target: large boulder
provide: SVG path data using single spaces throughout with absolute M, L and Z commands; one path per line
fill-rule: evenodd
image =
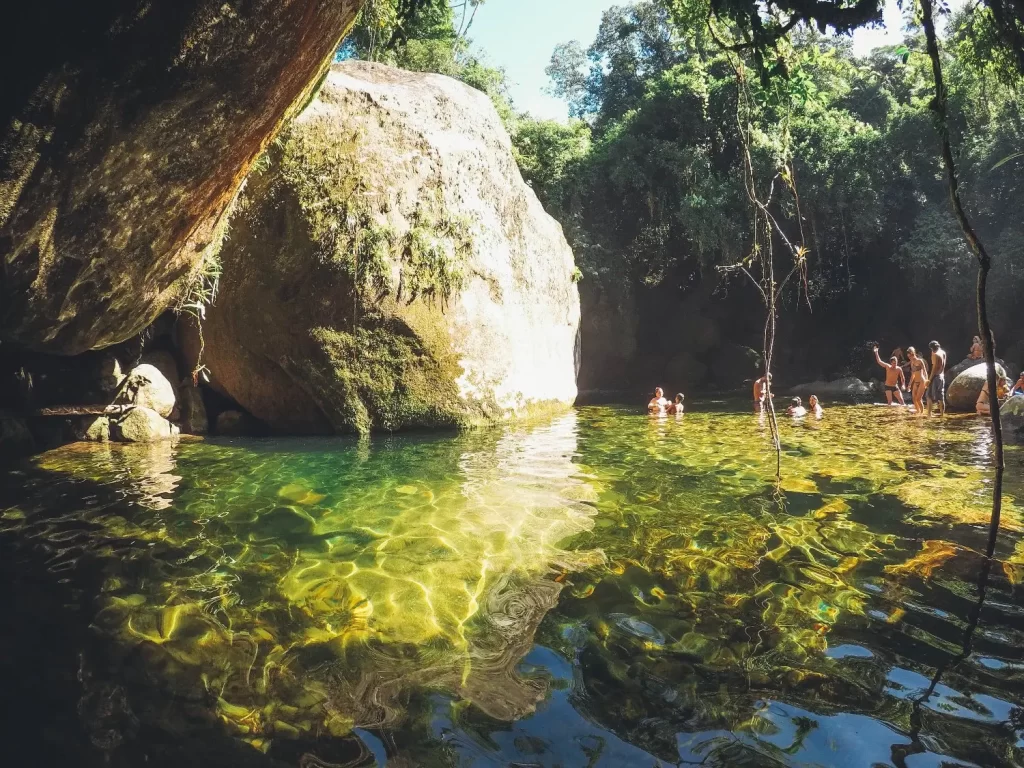
M 360 7 L 362 0 L 89 0 L 34 0 L 3 9 L 4 46 L 0 46 L 0 242 L 0 338 L 51 352 L 72 354 L 110 345 L 137 334 L 190 287 L 223 231 L 226 214 L 247 172 L 291 112 L 307 100 Z
M 951 377 L 947 376 L 947 387 L 946 400 L 947 408 L 954 411 L 968 412 L 975 410 L 977 400 L 987 379 L 987 367 L 985 363 L 979 363 L 972 366 L 963 371 L 950 381 Z M 998 376 L 1005 376 L 1005 371 L 1001 365 L 997 364 L 996 371 Z
M 117 404 L 133 405 L 154 410 L 162 417 L 169 417 L 174 410 L 176 402 L 175 388 L 155 366 L 148 364 L 142 364 L 131 370 L 115 400 Z
M 425 426 L 460 426 L 571 405 L 576 395 L 575 353 L 581 310 L 573 255 L 558 223 L 547 214 L 518 171 L 507 134 L 490 100 L 482 93 L 444 76 L 401 71 L 378 64 L 349 62 L 333 67 L 318 98 L 295 120 L 261 172 L 251 177 L 223 248 L 221 291 L 201 328 L 212 384 L 274 430 L 299 433 L 324 433 Z

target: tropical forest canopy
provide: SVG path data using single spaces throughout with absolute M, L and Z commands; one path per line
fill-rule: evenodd
M 760 349 L 764 315 L 752 286 L 735 267 L 749 266 L 755 250 L 749 180 L 777 223 L 772 252 L 779 277 L 790 273 L 797 252 L 807 260 L 781 294 L 782 369 L 797 375 L 838 375 L 863 369 L 861 351 L 868 340 L 920 345 L 942 336 L 956 358 L 977 328 L 974 301 L 975 263 L 951 211 L 932 106 L 936 86 L 912 3 L 903 9 L 908 26 L 905 43 L 856 57 L 849 36 L 835 33 L 880 20 L 881 4 L 769 3 L 767 7 L 740 0 L 645 0 L 608 9 L 593 42 L 568 41 L 554 50 L 549 69 L 553 92 L 569 102 L 569 123 L 534 119 L 510 105 L 503 77 L 470 42 L 471 22 L 481 3 L 377 1 L 366 6 L 348 53 L 410 68 L 451 74 L 491 95 L 510 130 L 522 171 L 550 213 L 562 223 L 583 273 L 582 294 L 608 311 L 632 312 L 641 360 L 674 338 L 697 370 L 706 349 L 684 326 L 699 326 L 715 345 L 734 342 Z M 1020 332 L 1024 278 L 1024 58 L 1022 9 L 1012 0 L 994 0 L 947 14 L 941 52 L 949 99 L 949 120 L 966 210 L 993 257 L 990 311 L 1001 357 L 1024 364 Z M 634 369 L 658 376 L 655 363 Z

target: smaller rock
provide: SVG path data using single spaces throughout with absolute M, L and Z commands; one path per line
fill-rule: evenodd
M 250 415 L 240 411 L 228 410 L 219 414 L 216 421 L 216 434 L 226 436 L 247 436 L 255 434 L 258 430 L 258 422 Z
M 152 442 L 171 438 L 179 434 L 179 429 L 158 413 L 150 408 L 136 407 L 130 411 L 122 418 L 112 423 L 112 433 L 119 441 L 139 443 Z
M 205 435 L 209 430 L 209 424 L 208 417 L 201 390 L 188 384 L 180 386 L 178 391 L 179 397 L 178 409 L 181 415 L 180 426 L 183 433 L 194 435 Z
M 28 455 L 34 450 L 34 440 L 26 424 L 22 419 L 12 418 L 0 418 L 0 460 L 8 461 Z
M 1010 398 L 1001 406 L 1000 413 L 1004 439 L 1009 443 L 1020 445 L 1024 443 L 1024 396 L 1015 396 Z
M 158 368 L 149 364 L 141 364 L 130 372 L 115 400 L 117 404 L 132 404 L 140 408 L 153 410 L 163 417 L 169 417 L 173 412 L 176 402 L 175 390 L 171 383 Z
M 846 377 L 830 382 L 820 380 L 795 386 L 789 391 L 794 395 L 807 395 L 814 394 L 827 397 L 846 396 L 862 396 L 870 394 L 872 390 L 871 386 L 855 377 Z
M 953 411 L 968 412 L 975 411 L 977 400 L 987 379 L 987 367 L 985 363 L 979 363 L 972 366 L 961 372 L 950 383 L 950 378 L 947 374 L 947 392 L 946 399 L 948 408 Z M 997 364 L 996 371 L 998 376 L 1005 376 L 1005 371 L 1001 365 Z
M 75 429 L 75 435 L 80 440 L 90 442 L 109 442 L 111 439 L 111 421 L 109 417 L 103 416 L 96 417 L 86 417 L 80 420 Z

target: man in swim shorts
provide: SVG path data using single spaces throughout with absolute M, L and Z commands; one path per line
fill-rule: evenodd
M 933 340 L 929 345 L 931 352 L 931 372 L 926 393 L 926 412 L 931 418 L 933 404 L 937 404 L 939 408 L 939 415 L 943 418 L 945 411 L 945 370 L 947 362 L 947 355 L 938 342 Z
M 770 373 L 765 376 L 763 376 L 755 381 L 753 387 L 753 393 L 754 409 L 755 413 L 759 413 L 764 412 L 768 396 L 768 385 L 773 377 Z
M 905 386 L 905 375 L 896 356 L 891 357 L 888 364 L 884 363 L 880 357 L 877 345 L 873 349 L 877 363 L 886 370 L 884 387 L 887 403 L 892 406 L 894 395 L 900 405 L 906 405 L 902 395 L 902 390 Z

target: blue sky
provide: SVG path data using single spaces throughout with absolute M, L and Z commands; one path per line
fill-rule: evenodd
M 504 67 L 509 77 L 511 90 L 516 107 L 538 117 L 564 119 L 568 116 L 565 103 L 542 92 L 550 84 L 544 72 L 556 44 L 575 39 L 587 46 L 595 37 L 603 11 L 611 6 L 628 4 L 628 0 L 487 0 L 480 9 L 469 35 L 476 45 L 485 52 L 490 63 Z M 887 0 L 886 13 L 887 29 L 857 31 L 854 37 L 855 49 L 860 55 L 879 45 L 897 42 L 901 39 L 899 11 L 894 0 Z M 965 0 L 955 0 L 950 5 L 958 5 Z

